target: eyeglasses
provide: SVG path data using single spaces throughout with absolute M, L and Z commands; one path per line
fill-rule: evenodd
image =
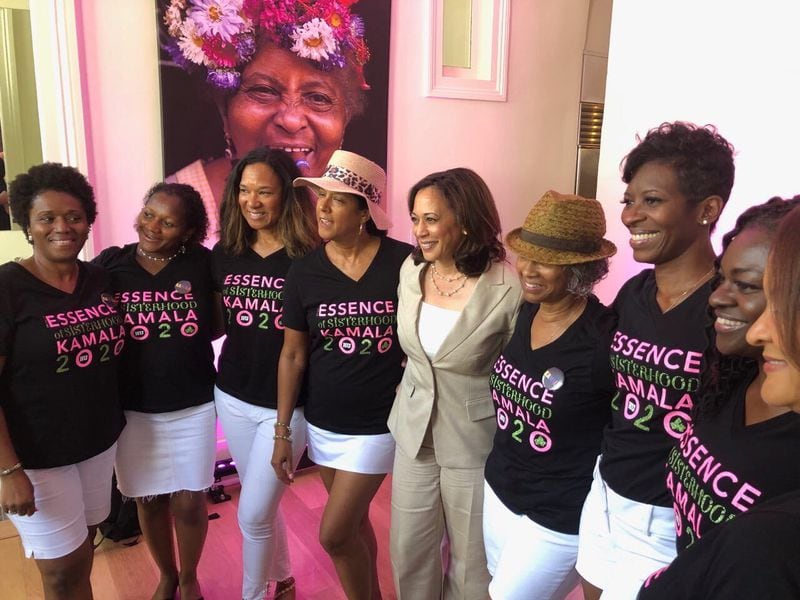
M 241 87 L 239 91 L 252 101 L 266 106 L 283 104 L 287 110 L 301 107 L 315 113 L 326 113 L 335 108 L 339 103 L 339 99 L 322 92 L 316 91 L 305 92 L 295 95 L 283 93 L 271 86 L 260 84 L 245 87 Z

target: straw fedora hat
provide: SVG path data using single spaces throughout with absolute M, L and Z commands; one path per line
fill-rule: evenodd
M 605 217 L 601 204 L 596 200 L 573 195 L 564 195 L 551 190 L 546 192 L 533 206 L 529 212 L 522 227 L 513 230 L 506 236 L 506 244 L 520 256 L 540 263 L 560 265 L 579 264 L 612 256 L 618 251 L 614 244 L 603 237 L 606 231 Z
M 385 202 L 386 184 L 386 173 L 379 165 L 357 154 L 342 150 L 337 150 L 333 154 L 322 176 L 314 178 L 302 177 L 295 179 L 293 183 L 294 187 L 308 186 L 314 188 L 321 188 L 331 192 L 354 194 L 362 197 L 366 200 L 370 215 L 377 228 L 384 231 L 391 227 L 391 221 L 381 205 Z

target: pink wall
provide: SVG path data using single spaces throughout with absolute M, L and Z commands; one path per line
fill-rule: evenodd
M 402 239 L 411 238 L 405 193 L 415 182 L 431 172 L 457 166 L 470 167 L 484 177 L 497 200 L 504 231 L 519 226 L 533 203 L 549 188 L 567 192 L 573 189 L 582 52 L 585 43 L 589 0 L 545 0 L 512 2 L 507 103 L 425 97 L 428 61 L 425 39 L 428 13 L 419 1 L 396 1 L 392 3 L 389 163 L 391 213 L 394 224 L 393 235 Z

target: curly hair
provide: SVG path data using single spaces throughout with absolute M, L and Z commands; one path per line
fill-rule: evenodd
M 626 184 L 631 182 L 638 170 L 644 165 L 653 161 L 665 164 L 674 169 L 680 191 L 690 204 L 697 204 L 709 196 L 719 196 L 725 205 L 728 201 L 734 181 L 735 170 L 733 158 L 735 149 L 712 125 L 698 126 L 691 123 L 677 121 L 672 123 L 664 123 L 650 130 L 643 139 L 637 137 L 638 144 L 622 161 L 622 179 Z M 711 225 L 712 232 L 715 224 Z
M 89 225 L 93 224 L 97 215 L 97 206 L 95 201 L 93 189 L 83 174 L 73 167 L 51 162 L 33 166 L 25 173 L 19 174 L 11 183 L 9 187 L 9 205 L 13 219 L 21 226 L 26 236 L 30 233 L 30 213 L 33 203 L 37 196 L 47 191 L 56 191 L 69 194 L 79 201 L 85 213 Z
M 260 163 L 268 166 L 281 181 L 281 212 L 277 226 L 278 234 L 289 256 L 294 259 L 303 256 L 318 245 L 318 237 L 316 231 L 314 207 L 308 189 L 304 187 L 293 188 L 293 180 L 301 176 L 298 168 L 290 155 L 281 150 L 260 147 L 250 152 L 235 164 L 227 180 L 220 210 L 220 242 L 227 253 L 240 257 L 255 240 L 258 233 L 247 224 L 239 204 L 239 189 L 243 172 L 247 166 Z
M 488 270 L 493 262 L 503 262 L 507 254 L 500 239 L 501 227 L 498 212 L 490 190 L 482 178 L 469 168 L 454 168 L 448 170 L 431 174 L 418 181 L 410 190 L 408 196 L 408 210 L 412 212 L 417 194 L 424 189 L 431 187 L 437 190 L 445 199 L 449 207 L 455 213 L 457 225 L 466 232 L 454 254 L 454 261 L 458 271 L 468 276 L 477 276 Z M 424 261 L 421 250 L 418 245 L 411 254 L 416 265 Z
M 609 258 L 604 258 L 588 262 L 571 265 L 565 265 L 568 277 L 567 290 L 570 293 L 580 297 L 588 297 L 597 283 L 607 276 L 609 269 Z
M 209 224 L 206 210 L 201 196 L 195 188 L 186 184 L 160 182 L 151 187 L 145 195 L 143 202 L 145 206 L 155 194 L 162 193 L 179 199 L 184 212 L 185 228 L 194 231 L 185 243 L 186 247 L 199 245 L 206 239 Z
M 704 357 L 705 369 L 701 377 L 701 391 L 695 414 L 700 418 L 710 418 L 717 414 L 728 400 L 736 386 L 748 384 L 758 373 L 758 363 L 755 359 L 741 356 L 729 356 L 721 354 L 714 343 L 714 335 L 711 333 Z M 795 207 L 800 206 L 800 194 L 788 200 L 776 196 L 761 204 L 748 208 L 737 218 L 734 228 L 723 236 L 722 246 L 724 255 L 733 240 L 745 230 L 758 229 L 773 235 L 782 221 Z M 718 275 L 712 283 L 713 288 L 719 287 L 720 279 Z

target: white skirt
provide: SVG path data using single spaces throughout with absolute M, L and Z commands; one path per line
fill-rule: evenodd
M 308 455 L 311 460 L 318 465 L 361 474 L 382 474 L 391 472 L 394 459 L 395 443 L 391 433 L 368 435 L 352 435 L 335 433 L 316 427 L 308 422 L 307 432 Z
M 213 401 L 199 406 L 166 413 L 145 413 L 133 411 L 125 411 L 127 423 L 119 439 L 115 466 L 118 487 L 122 495 L 129 498 L 142 498 L 173 493 L 184 490 L 199 491 L 208 489 L 213 483 L 215 460 L 215 434 L 216 414 Z

